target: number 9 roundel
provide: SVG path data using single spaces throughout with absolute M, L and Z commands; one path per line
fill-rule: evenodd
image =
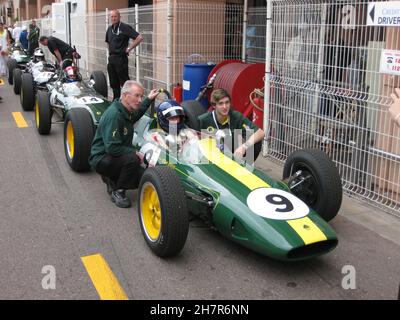
M 259 188 L 252 191 L 247 198 L 247 205 L 254 213 L 263 217 L 276 220 L 290 220 L 302 218 L 308 215 L 310 211 L 309 207 L 302 201 L 290 193 L 279 189 L 271 188 Z

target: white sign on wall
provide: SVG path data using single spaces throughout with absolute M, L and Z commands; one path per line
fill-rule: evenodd
M 383 50 L 381 55 L 380 68 L 380 73 L 383 73 L 396 75 L 400 75 L 400 51 L 390 50 Z
M 400 26 L 400 1 L 391 1 L 387 2 L 374 2 L 368 4 L 367 17 L 367 25 L 372 26 Z

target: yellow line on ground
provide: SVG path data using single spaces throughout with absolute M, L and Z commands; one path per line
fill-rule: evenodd
M 24 128 L 28 127 L 28 125 L 23 116 L 21 112 L 13 112 L 12 114 L 16 123 L 19 128 Z
M 101 254 L 96 254 L 90 256 L 82 257 L 81 259 L 99 295 L 101 300 L 129 300 L 125 292 L 119 283 L 108 264 L 105 260 Z

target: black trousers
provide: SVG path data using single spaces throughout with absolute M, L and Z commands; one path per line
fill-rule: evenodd
M 28 47 L 28 52 L 30 56 L 33 56 L 35 49 L 39 47 L 39 43 L 37 42 L 29 42 Z
M 105 177 L 110 178 L 112 185 L 117 189 L 136 189 L 138 186 L 140 181 L 142 169 L 140 166 L 140 161 L 136 154 L 132 153 L 127 154 L 119 157 L 114 157 L 109 155 L 104 156 L 98 164 L 96 168 L 96 172 Z
M 110 55 L 108 59 L 108 63 L 107 68 L 109 76 L 110 85 L 113 90 L 114 99 L 118 99 L 121 94 L 121 88 L 124 84 L 129 79 L 128 56 L 125 55 L 121 56 L 114 55 Z

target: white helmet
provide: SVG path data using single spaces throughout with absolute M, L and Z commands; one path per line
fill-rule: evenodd
M 34 62 L 44 61 L 45 59 L 44 53 L 42 49 L 41 48 L 37 48 L 36 50 L 35 48 L 34 55 Z

